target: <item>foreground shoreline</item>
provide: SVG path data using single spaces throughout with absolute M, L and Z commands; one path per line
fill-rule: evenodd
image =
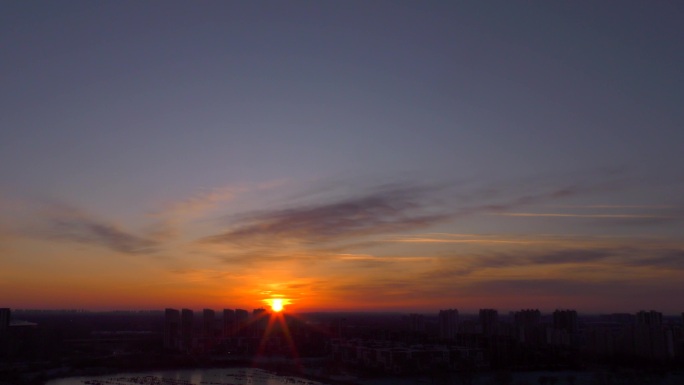
M 95 365 L 84 367 L 63 366 L 50 368 L 45 368 L 33 371 L 16 367 L 0 371 L 0 385 L 44 385 L 52 381 L 63 379 L 79 377 L 95 377 L 113 375 L 121 373 L 140 374 L 138 373 L 202 370 L 237 369 L 260 369 L 278 376 L 284 376 L 297 377 L 312 381 L 322 382 L 329 385 L 360 385 L 355 381 L 343 381 L 318 374 L 315 369 L 320 368 L 323 360 L 319 358 L 306 358 L 299 360 L 280 358 L 263 357 L 258 359 L 239 358 L 206 362 L 190 362 L 184 359 L 159 362 L 150 365 L 138 364 L 130 366 L 116 364 L 112 365 Z
M 636 368 L 600 366 L 571 370 L 486 370 L 469 373 L 451 372 L 399 376 L 351 372 L 351 375 L 343 372 L 332 373 L 326 369 L 327 359 L 322 357 L 296 359 L 281 357 L 191 357 L 179 355 L 160 354 L 155 356 L 144 355 L 93 359 L 89 362 L 78 362 L 56 366 L 45 363 L 45 367 L 28 367 L 0 368 L 0 385 L 44 385 L 56 380 L 78 377 L 96 377 L 127 373 L 134 374 L 171 371 L 233 369 L 260 369 L 281 377 L 295 377 L 328 385 L 432 384 L 487 384 L 510 383 L 526 385 L 540 383 L 542 378 L 555 378 L 559 385 L 569 384 L 576 385 L 610 383 L 610 378 L 644 378 L 646 383 L 668 385 L 678 385 L 684 382 L 684 372 L 675 368 L 653 367 Z M 506 379 L 515 379 L 509 383 Z
M 392 385 L 437 384 L 502 385 L 532 385 L 536 384 L 579 385 L 628 384 L 680 385 L 684 379 L 684 372 L 662 373 L 650 373 L 625 369 L 618 371 L 564 371 L 480 372 L 473 376 L 465 376 L 461 373 L 452 373 L 446 377 L 434 375 L 422 376 L 379 376 L 358 379 L 354 381 L 344 381 L 298 372 L 274 370 L 267 365 L 261 367 L 236 365 L 228 367 L 187 368 L 135 371 L 122 371 L 83 376 L 71 376 L 50 380 L 46 385 L 81 385 L 78 380 L 97 380 L 97 377 L 137 375 L 144 375 L 165 378 L 171 382 L 178 381 L 180 374 L 181 381 L 187 381 L 191 376 L 206 375 L 201 382 L 197 377 L 191 380 L 193 385 L 208 383 L 223 384 L 219 379 L 224 379 L 222 370 L 226 371 L 225 376 L 244 377 L 237 384 L 256 384 L 260 381 L 245 380 L 245 378 L 260 378 L 265 381 L 263 375 L 258 373 L 227 373 L 232 370 L 260 370 L 265 375 L 278 377 L 283 384 L 300 383 L 331 385 Z M 59 379 L 68 380 L 62 383 Z M 122 380 L 109 378 L 109 380 Z M 69 378 L 75 381 L 69 382 Z

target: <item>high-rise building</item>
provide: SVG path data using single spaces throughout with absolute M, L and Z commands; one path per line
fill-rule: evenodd
M 659 360 L 665 359 L 673 353 L 673 347 L 672 335 L 669 328 L 667 330 L 663 328 L 662 317 L 662 313 L 652 310 L 650 311 L 639 311 L 636 315 L 636 323 L 633 327 L 632 332 L 632 346 L 636 355 L 647 358 Z
M 267 311 L 263 308 L 258 308 L 253 310 L 252 315 L 252 324 L 256 338 L 257 337 L 261 336 L 265 331 L 267 327 L 268 323 Z
M 214 332 L 215 328 L 215 311 L 211 309 L 203 309 L 203 336 L 209 339 L 213 339 L 215 334 Z
M 0 356 L 1 358 L 6 349 L 8 344 L 7 340 L 9 332 L 9 327 L 11 312 L 9 308 L 0 308 Z
M 541 312 L 537 309 L 523 309 L 514 313 L 514 321 L 517 327 L 532 327 L 540 324 L 541 318 Z
M 513 319 L 515 336 L 518 341 L 528 344 L 540 344 L 544 342 L 543 330 L 541 326 L 541 312 L 537 309 L 523 309 L 513 313 Z
M 216 341 L 215 338 L 215 311 L 211 309 L 203 309 L 203 322 L 202 333 L 203 349 L 207 350 L 211 349 L 214 345 Z
M 180 349 L 186 351 L 192 350 L 193 344 L 194 311 L 187 309 L 181 309 L 181 344 Z
M 555 310 L 553 314 L 553 323 L 554 329 L 563 330 L 571 334 L 576 334 L 578 331 L 578 323 L 577 312 L 574 310 Z
M 438 315 L 439 333 L 439 337 L 443 339 L 455 339 L 458 331 L 459 313 L 457 309 L 449 309 L 445 310 L 440 310 Z
M 649 311 L 639 311 L 636 315 L 637 325 L 645 325 L 651 327 L 658 327 L 662 325 L 662 313 L 653 310 Z
M 10 308 L 0 308 L 0 333 L 7 331 L 10 322 L 11 312 Z
M 245 335 L 247 327 L 249 320 L 249 314 L 247 310 L 241 309 L 235 309 L 235 329 L 237 334 L 241 335 Z
M 537 309 L 523 309 L 514 313 L 515 335 L 518 341 L 530 344 L 541 344 L 544 338 L 541 334 L 540 324 L 541 320 L 541 312 Z
M 235 311 L 231 309 L 223 309 L 223 337 L 229 337 L 235 334 L 235 326 L 236 328 L 235 319 Z
M 498 311 L 494 309 L 479 309 L 479 323 L 481 326 L 483 334 L 489 336 L 496 334 L 497 329 L 498 325 Z
M 9 349 L 9 324 L 10 320 L 11 312 L 9 308 L 0 308 L 0 361 L 3 361 L 4 356 L 8 353 Z
M 415 313 L 411 313 L 408 317 L 408 327 L 410 332 L 419 333 L 424 333 L 426 330 L 425 319 L 424 315 Z
M 164 347 L 168 349 L 177 349 L 179 346 L 179 338 L 180 316 L 180 312 L 176 309 L 167 308 L 165 311 L 164 334 Z

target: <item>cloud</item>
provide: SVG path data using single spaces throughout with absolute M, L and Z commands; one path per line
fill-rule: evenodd
M 184 222 L 190 219 L 200 216 L 207 211 L 222 203 L 233 200 L 235 196 L 247 190 L 246 186 L 237 186 L 235 187 L 229 187 L 206 189 L 199 192 L 185 199 L 167 204 L 163 208 L 150 214 L 159 220 L 147 227 L 147 235 L 156 240 L 163 240 L 167 241 L 181 237 L 181 227 Z
M 364 254 L 340 254 L 336 257 L 340 260 L 345 261 L 377 261 L 386 263 L 389 262 L 420 262 L 429 261 L 435 259 L 432 257 L 382 257 Z
M 386 188 L 358 197 L 330 203 L 248 214 L 239 218 L 233 229 L 220 234 L 203 238 L 202 243 L 237 243 L 250 242 L 256 239 L 281 241 L 290 240 L 301 242 L 322 242 L 349 239 L 353 237 L 399 232 L 426 227 L 450 218 L 448 214 L 430 212 L 426 207 L 425 201 L 427 191 L 421 188 L 401 187 Z
M 616 255 L 616 250 L 594 249 L 571 249 L 569 250 L 559 250 L 529 257 L 526 262 L 528 264 L 580 264 L 604 261 L 610 257 Z
M 604 294 L 608 291 L 619 293 L 628 282 L 619 280 L 601 281 L 600 282 L 577 279 L 572 280 L 559 278 L 550 279 L 542 278 L 526 278 L 524 279 L 496 279 L 479 281 L 470 283 L 466 287 L 471 290 L 480 294 L 490 295 L 506 293 L 508 295 L 528 295 L 532 296 L 536 295 L 551 296 L 586 296 L 600 291 Z
M 128 254 L 143 254 L 156 252 L 159 245 L 157 242 L 132 234 L 112 224 L 97 220 L 75 209 L 61 207 L 53 211 L 34 228 L 28 231 L 29 235 L 36 236 L 46 239 L 68 241 L 92 245 L 109 249 L 118 252 Z
M 489 213 L 486 215 L 492 215 L 508 217 L 539 218 L 582 219 L 592 221 L 598 224 L 604 225 L 621 226 L 652 226 L 680 222 L 682 219 L 681 215 L 637 214 L 593 214 L 571 213 L 540 213 L 518 212 L 505 212 L 501 213 Z
M 525 246 L 536 247 L 550 242 L 538 237 L 521 238 L 472 235 L 457 237 L 442 234 L 410 235 L 417 230 L 453 223 L 481 214 L 502 213 L 528 206 L 614 189 L 613 183 L 602 179 L 559 185 L 515 182 L 509 185 L 483 186 L 477 182 L 442 183 L 429 185 L 406 182 L 369 187 L 356 186 L 352 183 L 333 185 L 329 183 L 322 188 L 306 188 L 275 209 L 251 211 L 223 216 L 220 224 L 224 229 L 197 239 L 192 245 L 195 251 L 215 257 L 225 263 L 243 265 L 283 260 L 314 261 L 335 259 L 335 253 L 371 253 L 371 248 L 395 247 L 395 256 L 400 243 L 404 243 L 413 250 L 433 244 L 451 244 L 458 248 L 465 247 Z M 355 263 L 366 266 L 375 266 L 382 261 L 366 259 Z M 472 266 L 458 268 L 459 273 L 468 273 L 479 267 Z M 350 191 L 358 191 L 348 199 Z
M 183 227 L 190 222 L 205 219 L 207 215 L 211 215 L 217 210 L 223 208 L 228 204 L 234 204 L 239 205 L 239 200 L 248 195 L 252 196 L 258 193 L 264 193 L 281 187 L 287 184 L 287 180 L 276 180 L 262 183 L 242 183 L 228 186 L 200 189 L 194 194 L 184 199 L 163 204 L 161 208 L 149 214 L 157 220 L 146 228 L 146 233 L 148 237 L 161 241 L 171 241 L 181 238 L 183 234 Z
M 633 266 L 644 267 L 661 268 L 673 270 L 684 270 L 684 249 L 664 249 L 649 253 L 650 255 L 632 260 L 626 263 Z
M 585 209 L 606 209 L 608 210 L 615 209 L 644 210 L 644 209 L 653 210 L 671 210 L 676 209 L 681 210 L 680 206 L 668 205 L 602 205 L 599 204 L 595 205 L 574 205 L 556 206 L 560 208 Z
M 684 295 L 684 285 L 679 281 L 672 281 L 634 280 L 614 276 L 609 278 L 600 280 L 557 278 L 550 279 L 544 278 L 511 278 L 484 280 L 470 283 L 460 289 L 464 296 L 479 296 L 483 298 L 495 298 L 502 304 L 515 305 L 519 306 L 527 304 L 543 307 L 572 307 L 600 309 L 606 310 L 606 303 L 610 303 L 612 309 L 621 308 L 636 310 L 641 307 L 659 308 L 672 306 L 668 298 Z
M 550 218 L 554 219 L 569 220 L 577 219 L 603 226 L 646 226 L 678 223 L 684 219 L 684 212 L 680 206 L 670 205 L 602 205 L 555 205 L 553 212 L 535 211 L 529 211 L 509 212 L 515 207 L 508 207 L 508 210 L 498 210 L 485 214 L 495 216 L 545 219 Z
M 493 236 L 477 234 L 457 234 L 435 233 L 433 234 L 416 234 L 409 236 L 394 236 L 385 240 L 389 242 L 423 244 L 471 244 L 492 245 L 499 244 L 522 245 L 529 245 L 542 243 L 547 241 L 540 239 L 532 239 L 517 237 L 509 237 Z
M 224 263 L 243 266 L 284 261 L 309 265 L 325 261 L 334 261 L 363 268 L 376 268 L 390 261 L 381 256 L 423 257 L 426 249 L 431 249 L 429 254 L 442 269 L 431 272 L 432 276 L 469 275 L 485 269 L 498 269 L 545 265 L 588 264 L 593 258 L 607 264 L 611 253 L 619 253 L 603 242 L 590 242 L 583 238 L 585 250 L 560 236 L 531 236 L 432 233 L 415 234 L 420 230 L 440 225 L 444 230 L 449 223 L 465 225 L 467 218 L 483 214 L 515 216 L 532 215 L 538 205 L 553 204 L 556 209 L 563 201 L 599 193 L 612 192 L 623 187 L 609 176 L 605 178 L 588 177 L 572 183 L 558 183 L 552 180 L 514 181 L 485 186 L 477 181 L 427 185 L 408 182 L 371 187 L 354 183 L 328 183 L 322 188 L 308 187 L 287 198 L 272 209 L 233 213 L 221 217 L 218 230 L 197 239 L 191 245 L 192 251 L 216 258 Z M 566 214 L 604 223 L 612 221 L 657 221 L 671 212 L 633 212 L 625 214 L 600 211 L 596 214 Z M 339 259 L 339 253 L 365 254 L 370 257 Z M 444 251 L 451 247 L 450 253 L 457 256 L 452 263 Z M 393 263 L 404 264 L 410 260 L 391 259 Z M 423 275 L 426 269 L 420 269 L 417 275 Z M 566 215 L 563 210 L 555 209 L 561 215 Z M 645 209 L 651 206 L 634 206 Z M 493 253 L 494 249 L 505 253 Z M 548 216 L 556 213 L 541 213 Z
M 672 218 L 667 216 L 649 215 L 627 214 L 580 214 L 558 213 L 524 213 L 519 212 L 515 213 L 497 213 L 491 215 L 522 217 L 550 217 L 573 218 L 596 218 L 619 219 L 642 219 L 665 218 Z
M 294 249 L 290 250 L 275 250 L 271 248 L 238 247 L 237 249 L 220 251 L 208 254 L 216 258 L 223 263 L 242 267 L 254 268 L 260 265 L 284 261 L 293 262 L 306 262 L 310 267 L 318 261 L 326 258 L 329 254 Z
M 575 269 L 588 268 L 583 270 L 584 275 L 608 271 L 614 274 L 631 272 L 639 274 L 645 272 L 644 268 L 666 272 L 678 271 L 684 269 L 684 249 L 682 245 L 676 246 L 654 247 L 650 244 L 638 245 L 633 243 L 605 245 L 596 245 L 591 242 L 582 243 L 578 239 L 575 247 L 561 246 L 555 249 L 553 245 L 545 246 L 543 250 L 523 249 L 508 251 L 483 251 L 462 255 L 443 256 L 439 261 L 438 266 L 421 274 L 426 279 L 448 279 L 470 277 L 482 278 L 488 275 L 524 274 L 529 276 L 535 267 L 558 267 Z M 553 274 L 561 274 L 557 268 Z M 546 273 L 552 273 L 547 268 Z
M 200 242 L 207 244 L 253 244 L 257 242 L 265 244 L 289 240 L 303 243 L 312 242 L 318 243 L 381 234 L 391 234 L 424 228 L 450 220 L 482 213 L 500 212 L 523 206 L 562 198 L 592 191 L 591 187 L 562 187 L 534 193 L 516 195 L 503 189 L 486 188 L 487 194 L 482 195 L 482 187 L 469 192 L 464 185 L 459 184 L 460 191 L 455 191 L 453 186 L 444 185 L 432 188 L 407 184 L 401 185 L 380 186 L 366 194 L 352 198 L 313 205 L 299 205 L 292 208 L 248 213 L 230 219 L 231 229 L 222 233 L 201 238 Z
M 543 203 L 556 201 L 611 190 L 615 188 L 611 182 L 585 182 L 562 186 L 546 187 L 542 185 L 532 184 L 532 185 L 519 182 L 508 186 L 504 185 L 477 190 L 470 194 L 459 194 L 463 203 L 468 203 L 456 208 L 454 214 L 460 216 L 479 214 L 500 215 L 506 215 L 507 211 Z M 531 187 L 535 188 L 529 193 Z
M 207 210 L 212 208 L 220 203 L 232 200 L 235 196 L 248 190 L 247 186 L 236 186 L 234 187 L 228 187 L 207 189 L 203 190 L 188 198 L 170 204 L 162 211 L 155 214 L 160 215 L 170 215 L 191 216 L 200 214 Z

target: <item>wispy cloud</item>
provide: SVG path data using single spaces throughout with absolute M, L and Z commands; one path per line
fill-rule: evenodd
M 284 185 L 287 181 L 280 180 L 255 184 L 244 183 L 228 186 L 202 189 L 187 198 L 172 202 L 168 202 L 159 209 L 150 214 L 156 221 L 146 229 L 150 237 L 162 241 L 170 241 L 182 237 L 183 226 L 191 221 L 199 219 L 217 209 L 221 208 L 230 203 L 249 193 L 268 191 Z
M 537 278 L 528 278 L 522 279 L 506 278 L 502 279 L 483 280 L 471 283 L 466 286 L 472 291 L 489 296 L 498 293 L 499 295 L 520 295 L 567 296 L 584 296 L 599 291 L 604 292 L 608 290 L 619 292 L 623 290 L 623 286 L 626 282 L 621 280 L 617 280 L 620 284 L 616 284 L 616 280 L 594 281 L 590 281 L 581 279 Z
M 614 276 L 598 280 L 556 277 L 552 278 L 511 278 L 484 280 L 470 283 L 461 288 L 461 293 L 467 296 L 476 295 L 484 298 L 497 299 L 504 304 L 513 301 L 519 306 L 524 303 L 533 304 L 537 306 L 551 308 L 562 306 L 585 308 L 605 309 L 606 303 L 610 303 L 612 308 L 623 308 L 636 310 L 643 306 L 652 306 L 658 308 L 668 303 L 670 297 L 684 295 L 684 284 L 670 280 L 658 282 L 651 279 L 641 280 L 630 279 Z
M 206 189 L 199 192 L 185 199 L 179 201 L 166 204 L 163 208 L 150 214 L 157 220 L 147 228 L 147 233 L 149 237 L 161 241 L 168 241 L 181 236 L 181 228 L 182 224 L 190 219 L 195 218 L 222 203 L 232 200 L 238 194 L 247 190 L 244 186 L 229 187 Z
M 548 268 L 570 267 L 574 269 L 581 267 L 591 267 L 586 272 L 610 271 L 612 275 L 620 272 L 624 273 L 635 268 L 641 273 L 645 272 L 644 268 L 660 271 L 669 272 L 684 269 L 684 245 L 659 245 L 631 243 L 623 241 L 619 244 L 614 241 L 602 244 L 591 242 L 583 243 L 575 239 L 575 246 L 570 246 L 566 243 L 557 245 L 549 244 L 540 249 L 523 248 L 505 251 L 493 251 L 483 250 L 463 255 L 443 256 L 437 268 L 426 271 L 424 277 L 434 279 L 473 276 L 484 277 L 489 274 L 501 275 L 514 274 L 533 274 L 531 269 L 544 268 L 547 273 L 552 273 Z M 555 270 L 558 275 L 559 270 Z
M 659 250 L 654 253 L 652 252 L 638 258 L 634 258 L 626 263 L 634 266 L 647 267 L 660 268 L 678 270 L 684 270 L 684 248 L 679 249 L 667 249 Z
M 474 234 L 459 234 L 455 235 L 443 234 L 419 234 L 410 236 L 396 236 L 385 239 L 388 242 L 426 244 L 497 244 L 528 245 L 546 242 L 542 239 L 527 239 L 520 237 L 511 237 L 493 236 Z
M 473 247 L 490 245 L 529 246 L 549 243 L 548 239 L 537 237 L 488 236 L 469 234 L 457 237 L 443 233 L 411 234 L 416 231 L 462 221 L 469 217 L 485 214 L 505 214 L 512 210 L 561 201 L 592 193 L 610 191 L 616 188 L 615 183 L 602 179 L 598 181 L 582 181 L 558 186 L 543 183 L 535 187 L 523 182 L 484 186 L 475 182 L 431 185 L 406 182 L 373 187 L 344 185 L 335 187 L 329 183 L 322 188 L 302 189 L 300 196 L 309 197 L 303 200 L 295 197 L 289 204 L 281 203 L 280 208 L 258 211 L 251 211 L 223 216 L 220 224 L 225 230 L 199 238 L 193 245 L 198 252 L 214 256 L 227 263 L 252 265 L 256 263 L 283 259 L 312 261 L 333 258 L 340 253 L 373 253 L 370 248 L 382 248 L 394 244 L 395 251 L 399 244 L 411 245 L 411 249 L 431 245 L 469 245 Z M 359 191 L 349 199 L 349 191 Z
M 237 186 L 233 187 L 228 187 L 205 189 L 199 192 L 194 195 L 182 200 L 168 204 L 163 210 L 159 211 L 154 214 L 161 215 L 196 215 L 214 207 L 220 203 L 232 200 L 238 194 L 247 190 L 246 186 Z
M 247 214 L 240 218 L 230 231 L 204 238 L 201 242 L 210 243 L 241 243 L 253 241 L 257 239 L 272 241 L 294 240 L 300 242 L 321 242 L 342 240 L 369 235 L 399 232 L 426 227 L 447 219 L 448 214 L 430 212 L 425 203 L 426 190 L 419 188 L 396 187 L 383 189 L 358 197 L 329 203 Z
M 380 256 L 376 256 L 365 254 L 340 254 L 336 256 L 339 260 L 346 261 L 368 261 L 391 262 L 422 262 L 432 260 L 435 258 L 433 257 L 396 257 Z
M 581 214 L 559 213 L 539 213 L 517 212 L 512 213 L 493 213 L 489 215 L 518 217 L 549 217 L 572 218 L 597 218 L 620 219 L 653 219 L 657 218 L 662 219 L 667 219 L 674 218 L 669 216 L 655 215 L 625 214 Z
M 262 242 L 282 241 L 286 239 L 304 242 L 322 242 L 381 234 L 392 234 L 429 227 L 436 224 L 482 213 L 496 213 L 504 215 L 510 210 L 540 203 L 550 202 L 606 189 L 605 185 L 594 183 L 581 183 L 551 188 L 540 188 L 536 191 L 524 193 L 517 187 L 511 192 L 504 186 L 493 187 L 469 186 L 464 184 L 429 186 L 406 183 L 378 187 L 352 198 L 333 200 L 314 205 L 299 204 L 293 207 L 259 212 L 251 212 L 229 218 L 229 230 L 202 238 L 202 243 L 241 243 L 252 242 L 258 239 Z
M 598 204 L 594 205 L 573 205 L 555 206 L 559 208 L 584 209 L 605 209 L 607 210 L 616 209 L 647 210 L 662 210 L 681 209 L 680 207 L 672 205 L 605 205 Z
M 81 243 L 109 249 L 118 252 L 128 254 L 143 254 L 156 252 L 161 244 L 152 240 L 138 236 L 115 225 L 92 217 L 83 212 L 73 208 L 61 206 L 55 207 L 40 220 L 38 224 L 23 232 L 27 235 L 48 239 Z

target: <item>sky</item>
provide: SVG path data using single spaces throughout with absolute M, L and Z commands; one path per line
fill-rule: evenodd
M 0 307 L 63 309 L 257 308 L 273 297 L 285 299 L 289 311 L 417 311 L 538 308 L 544 311 L 570 307 L 581 312 L 630 312 L 653 309 L 672 314 L 684 311 L 684 52 L 684 4 L 674 1 L 462 1 L 11 1 L 0 4 Z

